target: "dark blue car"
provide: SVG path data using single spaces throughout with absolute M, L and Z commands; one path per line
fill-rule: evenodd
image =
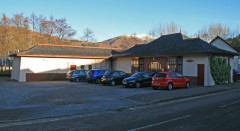
M 126 87 L 135 87 L 137 88 L 145 86 L 151 86 L 152 78 L 156 73 L 155 71 L 153 72 L 138 72 L 132 75 L 131 76 L 124 79 L 123 78 L 122 84 Z
M 87 70 L 71 70 L 73 71 L 69 71 L 66 76 L 66 80 L 67 79 L 71 81 L 79 82 L 85 80 L 86 80 L 87 74 Z
M 94 82 L 98 84 L 101 83 L 101 79 L 106 71 L 110 71 L 109 70 L 99 69 L 92 69 L 94 70 L 90 70 L 87 75 L 87 81 L 91 83 Z

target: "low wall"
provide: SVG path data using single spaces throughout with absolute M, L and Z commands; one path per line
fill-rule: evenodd
M 26 73 L 26 80 L 27 82 L 36 81 L 55 81 L 66 80 L 66 73 Z
M 185 77 L 190 79 L 190 84 L 193 85 L 197 85 L 197 77 L 189 76 L 185 76 Z

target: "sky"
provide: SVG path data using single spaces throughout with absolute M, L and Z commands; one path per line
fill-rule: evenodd
M 26 16 L 30 16 L 33 12 L 37 15 L 42 15 L 48 17 L 52 16 L 56 18 L 66 18 L 69 25 L 78 32 L 74 38 L 79 39 L 84 29 L 89 28 L 94 31 L 97 41 L 101 41 L 112 38 L 117 36 L 133 34 L 147 34 L 152 28 L 157 26 L 161 23 L 167 23 L 174 22 L 190 35 L 196 34 L 202 28 L 214 23 L 220 23 L 227 26 L 233 30 L 240 26 L 240 0 L 33 0 L 35 1 L 27 0 L 5 0 L 0 2 L 0 14 L 4 13 L 8 16 L 12 16 L 17 13 L 22 13 Z

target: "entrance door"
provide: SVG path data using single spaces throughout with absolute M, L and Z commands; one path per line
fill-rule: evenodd
M 198 85 L 202 85 L 203 87 L 204 83 L 204 64 L 198 64 L 198 68 L 197 79 L 197 83 Z

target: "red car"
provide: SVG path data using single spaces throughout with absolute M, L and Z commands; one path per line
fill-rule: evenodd
M 175 72 L 159 72 L 161 73 L 157 73 L 153 76 L 152 81 L 152 85 L 153 89 L 163 88 L 167 88 L 168 90 L 172 90 L 174 88 L 184 87 L 186 88 L 190 87 L 190 80 Z

